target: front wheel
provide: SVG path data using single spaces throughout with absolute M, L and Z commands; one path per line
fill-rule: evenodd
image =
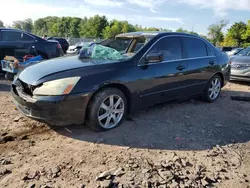
M 89 106 L 88 111 L 88 120 L 87 125 L 92 129 L 95 131 L 106 131 L 114 128 L 119 126 L 126 116 L 127 112 L 127 100 L 124 94 L 119 90 L 115 88 L 108 88 L 101 91 L 95 95 Z
M 209 82 L 205 91 L 204 98 L 206 99 L 204 100 L 210 103 L 213 102 L 219 97 L 221 90 L 222 85 L 222 81 L 219 75 L 215 75 Z

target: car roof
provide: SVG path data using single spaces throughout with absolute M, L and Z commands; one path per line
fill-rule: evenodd
M 32 36 L 38 38 L 36 39 L 45 40 L 43 39 L 42 38 L 38 36 L 23 30 L 18 29 L 8 28 L 0 27 L 0 32 L 1 30 L 12 31 L 18 31 L 24 33 L 25 33 Z
M 136 32 L 124 33 L 116 35 L 116 38 L 129 38 L 146 37 L 152 37 L 162 35 L 160 36 L 174 35 L 191 36 L 193 36 L 200 37 L 195 35 L 185 33 L 173 32 L 156 31 L 152 31 L 146 32 L 140 31 L 142 32 Z

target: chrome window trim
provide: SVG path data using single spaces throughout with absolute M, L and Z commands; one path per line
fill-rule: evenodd
M 139 68 L 140 66 L 151 65 L 155 65 L 165 63 L 177 62 L 178 60 L 178 62 L 181 61 L 193 60 L 200 59 L 214 58 L 217 56 L 207 56 L 203 57 L 191 58 L 180 59 L 176 60 L 163 61 L 158 63 L 154 63 L 142 64 L 138 64 Z
M 158 39 L 154 42 L 151 46 L 143 55 L 140 59 L 138 64 L 137 64 L 140 68 L 140 66 L 151 65 L 165 63 L 180 61 L 188 60 L 197 59 L 209 58 L 216 57 L 214 52 L 210 47 L 210 46 L 206 44 L 206 40 L 202 39 L 204 38 L 199 38 L 194 36 L 190 36 L 176 35 L 167 35 L 169 36 L 164 36 Z M 167 61 L 163 61 L 158 63 L 156 63 L 140 64 L 140 63 L 142 60 L 156 44 L 157 43 L 161 40 L 166 38 L 170 38 L 168 37 L 182 37 L 193 38 L 197 39 L 202 40 L 207 47 L 212 51 L 214 55 L 212 56 L 208 56 L 193 58 L 186 58 L 174 60 Z M 181 38 L 180 39 L 181 41 Z

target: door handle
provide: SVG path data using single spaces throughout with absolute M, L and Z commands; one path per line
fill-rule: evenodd
M 176 66 L 176 69 L 181 71 L 187 68 L 181 65 L 180 64 L 177 68 Z
M 214 65 L 216 63 L 214 61 L 210 61 L 209 63 L 210 65 Z

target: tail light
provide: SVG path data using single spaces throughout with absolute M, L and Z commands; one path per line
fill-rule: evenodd
M 61 49 L 62 48 L 60 44 L 58 42 L 57 47 L 59 49 Z

